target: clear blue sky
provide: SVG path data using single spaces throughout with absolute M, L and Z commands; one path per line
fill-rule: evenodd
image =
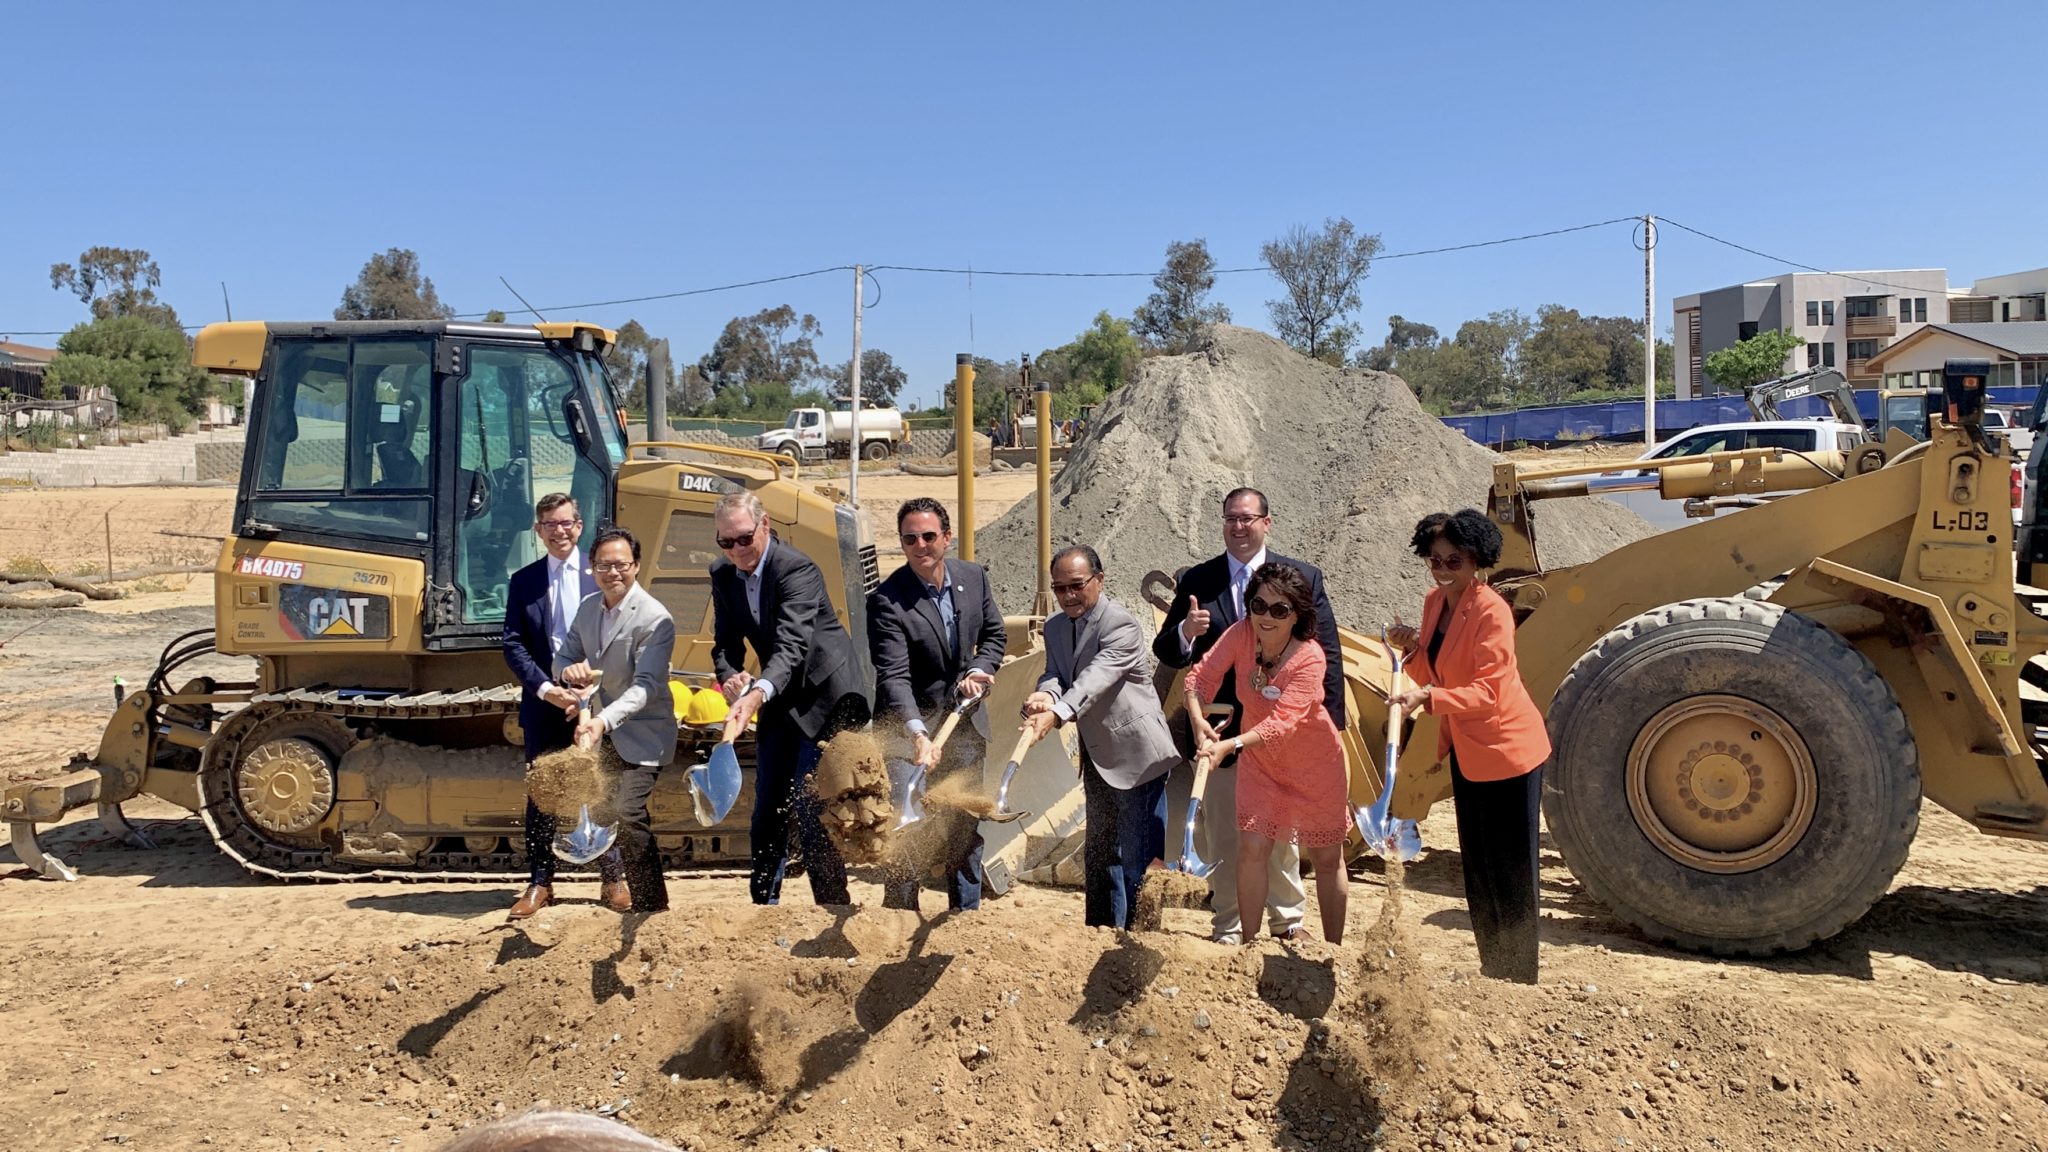
M 47 267 L 97 244 L 148 248 L 164 270 L 163 294 L 189 324 L 220 319 L 223 280 L 241 318 L 325 318 L 370 253 L 412 247 L 444 298 L 462 312 L 515 307 L 500 274 L 541 308 L 717 285 L 853 262 L 1084 271 L 1153 269 L 1171 240 L 1204 237 L 1223 266 L 1256 264 L 1259 245 L 1288 226 L 1344 214 L 1399 253 L 1654 212 L 1774 255 L 1829 269 L 1946 266 L 1954 283 L 2048 264 L 2036 207 L 2048 182 L 2038 110 L 2045 73 L 2016 49 L 2048 43 L 2048 5 L 1947 10 L 1929 4 L 1348 4 L 215 4 L 13 5 L 0 19 L 8 159 L 0 167 L 0 336 L 69 327 L 83 316 L 76 298 L 49 289 Z M 1145 280 L 1001 280 L 889 273 L 865 336 L 911 372 L 910 397 L 931 401 L 959 350 L 1006 358 L 1070 340 L 1101 308 L 1127 316 L 1150 289 Z M 1358 318 L 1376 343 L 1391 312 L 1446 328 L 1493 309 L 1559 303 L 1600 314 L 1640 314 L 1642 265 L 1625 225 L 1544 240 L 1375 265 Z M 680 300 L 577 311 L 608 325 L 636 317 L 684 362 L 704 352 L 727 317 L 786 302 L 820 317 L 827 360 L 844 360 L 850 339 L 851 273 Z M 1666 228 L 1658 257 L 1658 329 L 1668 326 L 1670 296 L 1791 270 Z M 1269 276 L 1227 276 L 1216 293 L 1241 322 L 1265 327 Z

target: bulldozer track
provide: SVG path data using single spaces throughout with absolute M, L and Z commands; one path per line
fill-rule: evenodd
M 414 721 L 512 715 L 521 697 L 517 684 L 493 687 L 408 694 L 376 695 L 353 689 L 301 690 L 253 695 L 246 706 L 224 719 L 204 752 L 200 773 L 201 819 L 219 850 L 251 873 L 275 879 L 338 882 L 386 880 L 484 882 L 504 883 L 525 873 L 526 855 L 509 849 L 483 853 L 433 850 L 421 853 L 413 866 L 351 863 L 328 848 L 284 843 L 266 836 L 245 819 L 234 797 L 233 771 L 250 737 L 295 719 L 330 720 L 356 738 L 355 726 L 397 720 Z M 709 878 L 746 876 L 746 870 L 712 867 L 665 853 L 665 869 Z M 596 879 L 595 871 L 557 871 L 565 879 Z M 500 840 L 509 846 L 520 838 L 515 835 Z

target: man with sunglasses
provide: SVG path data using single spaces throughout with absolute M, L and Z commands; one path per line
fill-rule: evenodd
M 938 501 L 921 496 L 904 503 L 898 512 L 899 538 L 907 562 L 869 595 L 868 637 L 876 674 L 876 712 L 902 723 L 914 744 L 914 758 L 938 778 L 940 761 L 933 751 L 928 724 L 956 702 L 981 696 L 988 688 L 1005 651 L 1005 626 L 983 566 L 946 557 L 952 539 L 948 511 Z M 977 817 L 949 808 L 926 817 L 939 827 L 950 909 L 976 909 L 980 904 L 982 843 Z M 949 773 L 981 763 L 983 744 L 971 727 L 963 723 L 952 735 L 944 752 Z M 894 868 L 884 887 L 884 907 L 917 909 L 920 879 L 905 867 Z
M 1152 683 L 1141 627 L 1129 611 L 1103 595 L 1103 571 L 1098 553 L 1086 545 L 1071 545 L 1054 555 L 1050 585 L 1062 611 L 1045 622 L 1045 675 L 1023 705 L 1024 727 L 1040 738 L 1056 726 L 1073 723 L 1078 731 L 1085 807 L 1084 868 L 1085 924 L 1127 928 L 1149 865 L 1165 851 L 1165 779 L 1180 759 Z
M 1227 627 L 1246 616 L 1244 593 L 1252 574 L 1267 562 L 1284 562 L 1298 568 L 1309 580 L 1315 608 L 1317 640 L 1325 655 L 1325 708 L 1340 732 L 1346 727 L 1343 669 L 1335 619 L 1320 570 L 1312 564 L 1267 550 L 1266 539 L 1273 522 L 1265 495 L 1254 488 L 1239 487 L 1223 500 L 1222 519 L 1225 553 L 1188 569 L 1176 584 L 1173 604 L 1151 649 L 1165 667 L 1188 668 L 1205 656 Z M 1244 924 L 1237 903 L 1236 758 L 1229 755 L 1212 769 L 1201 807 L 1206 857 L 1217 864 L 1210 876 L 1212 935 L 1217 941 L 1235 945 L 1246 931 L 1256 935 L 1256 911 L 1251 924 Z M 1271 933 L 1290 939 L 1301 933 L 1306 904 L 1298 847 L 1282 842 L 1270 857 L 1266 917 Z M 1229 735 L 1240 732 L 1241 713 L 1233 679 L 1226 676 L 1213 703 L 1231 708 Z
M 526 763 L 571 744 L 580 708 L 580 696 L 553 681 L 551 670 L 584 598 L 598 592 L 597 581 L 578 544 L 585 525 L 574 499 L 564 492 L 544 494 L 536 503 L 534 529 L 545 555 L 510 576 L 502 642 L 504 659 L 522 686 L 519 714 Z M 525 838 L 530 881 L 507 915 L 512 920 L 526 919 L 553 902 L 555 816 L 541 811 L 529 797 L 525 815 Z M 619 860 L 610 853 L 599 861 L 602 880 L 600 902 L 620 912 L 629 909 L 631 900 Z
M 753 859 L 749 893 L 756 904 L 778 904 L 794 823 L 814 898 L 819 905 L 849 904 L 844 862 L 820 823 L 820 805 L 809 784 L 820 755 L 819 744 L 841 726 L 866 722 L 870 706 L 848 634 L 832 607 L 819 567 L 794 547 L 773 536 L 761 501 L 749 490 L 723 495 L 714 509 L 713 526 L 722 557 L 710 566 L 714 611 L 713 667 L 731 704 L 727 732 L 742 732 L 750 719 L 756 722 L 756 791 L 751 833 Z M 749 645 L 761 671 L 756 677 L 743 670 Z

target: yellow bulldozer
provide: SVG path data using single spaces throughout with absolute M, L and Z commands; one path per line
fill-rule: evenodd
M 721 493 L 742 486 L 756 490 L 776 531 L 822 565 L 835 607 L 858 630 L 878 563 L 855 509 L 784 476 L 787 463 L 763 453 L 697 444 L 630 445 L 601 364 L 614 333 L 583 323 L 514 324 L 371 322 L 211 324 L 195 338 L 197 365 L 256 379 L 233 527 L 215 566 L 215 625 L 170 643 L 146 685 L 120 702 L 95 755 L 58 778 L 16 786 L 0 797 L 17 853 L 45 876 L 71 871 L 37 845 L 36 824 L 92 804 L 114 832 L 136 839 L 118 806 L 145 791 L 199 813 L 219 847 L 252 872 L 284 878 L 497 877 L 522 867 L 523 786 L 517 698 L 500 650 L 509 574 L 540 554 L 531 527 L 534 499 L 552 490 L 572 493 L 592 534 L 604 520 L 630 527 L 648 548 L 643 580 L 675 617 L 679 637 L 672 663 L 684 723 L 679 756 L 686 766 L 716 741 L 724 708 L 705 706 L 711 632 L 708 564 L 717 556 L 710 513 Z M 667 773 L 650 803 L 658 841 L 672 866 L 744 862 L 749 856 L 747 792 L 718 827 L 698 826 L 682 772 Z M 225 683 L 186 669 L 214 652 L 254 658 L 254 679 Z

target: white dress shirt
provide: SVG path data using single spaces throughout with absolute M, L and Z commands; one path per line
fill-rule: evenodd
M 548 576 L 548 624 L 550 644 L 550 658 L 560 651 L 583 597 L 581 577 L 585 567 L 582 553 L 578 548 L 568 558 L 558 559 L 551 555 L 546 557 Z M 544 695 L 554 686 L 551 681 L 543 684 L 540 694 Z
M 1234 556 L 1226 555 L 1230 579 L 1230 597 L 1238 619 L 1243 620 L 1246 614 L 1244 594 L 1251 575 L 1267 562 L 1268 551 L 1263 547 L 1247 562 L 1240 563 Z M 1186 619 L 1177 627 L 1183 653 L 1191 653 L 1195 639 L 1188 635 Z
M 761 623 L 761 599 L 763 575 L 768 558 L 775 542 L 772 534 L 763 546 L 760 558 L 752 572 L 742 572 L 749 610 L 756 624 Z M 751 684 L 761 686 L 763 705 L 772 700 L 778 686 L 764 678 L 755 678 Z M 765 531 L 767 526 L 763 523 L 758 529 Z

